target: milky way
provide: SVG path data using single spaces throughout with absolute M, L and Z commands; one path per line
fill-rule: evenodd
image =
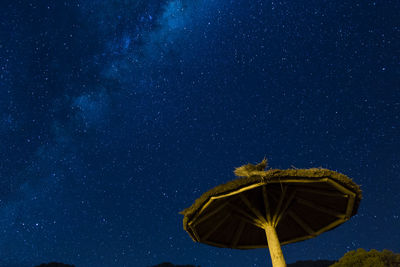
M 364 196 L 358 214 L 347 223 L 314 239 L 282 247 L 288 262 L 309 259 L 338 259 L 347 251 L 359 248 L 399 250 L 400 198 L 397 193 L 400 188 L 400 119 L 398 2 L 392 1 L 379 2 L 367 1 L 359 2 L 299 1 L 294 2 L 183 0 L 89 1 L 3 1 L 0 5 L 0 213 L 0 266 L 30 266 L 44 262 L 57 261 L 83 266 L 148 266 L 168 261 L 178 264 L 195 264 L 203 266 L 269 266 L 268 252 L 264 250 L 240 251 L 216 248 L 194 243 L 182 228 L 182 217 L 178 213 L 211 187 L 233 179 L 233 168 L 249 162 L 258 162 L 266 155 L 272 168 L 305 168 L 322 166 L 344 173 L 362 186 Z

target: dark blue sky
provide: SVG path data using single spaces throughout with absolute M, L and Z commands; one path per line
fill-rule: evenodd
M 210 188 L 234 178 L 233 168 L 249 162 L 258 162 L 266 155 L 272 168 L 305 168 L 322 166 L 346 174 L 362 187 L 364 197 L 357 215 L 343 225 L 314 239 L 282 247 L 287 262 L 309 259 L 336 259 L 355 248 L 400 250 L 400 117 L 400 30 L 398 17 L 400 5 L 398 1 L 272 1 L 236 0 L 227 1 L 205 0 L 28 1 L 4 0 L 0 6 L 0 267 L 29 266 L 48 261 L 58 261 L 83 266 L 150 266 L 164 261 L 209 266 L 270 266 L 269 253 L 265 250 L 242 251 L 216 248 L 192 242 L 182 227 L 182 216 L 177 213 L 192 204 L 195 199 Z

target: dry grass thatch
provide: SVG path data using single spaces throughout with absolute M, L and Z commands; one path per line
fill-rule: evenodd
M 355 202 L 353 211 L 353 215 L 356 213 L 362 196 L 362 193 L 360 187 L 345 175 L 331 170 L 321 168 L 299 169 L 290 169 L 284 170 L 276 169 L 264 170 L 267 165 L 267 161 L 265 158 L 262 162 L 256 165 L 248 164 L 235 169 L 235 174 L 240 177 L 221 185 L 217 186 L 206 192 L 195 201 L 193 205 L 180 212 L 180 214 L 184 215 L 183 224 L 185 230 L 187 230 L 187 225 L 190 219 L 194 217 L 196 214 L 211 197 L 229 193 L 250 185 L 260 183 L 266 183 L 283 179 L 294 179 L 303 180 L 305 179 L 310 180 L 314 179 L 317 180 L 323 178 L 328 178 L 333 180 L 356 194 Z

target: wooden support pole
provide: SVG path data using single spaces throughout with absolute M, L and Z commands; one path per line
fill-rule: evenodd
M 275 229 L 271 224 L 270 226 L 269 224 L 264 226 L 265 231 L 267 239 L 269 250 L 273 267 L 285 267 L 287 266 L 285 262 L 278 237 Z

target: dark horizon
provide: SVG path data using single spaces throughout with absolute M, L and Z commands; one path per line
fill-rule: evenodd
M 183 229 L 181 212 L 203 193 L 234 178 L 233 169 L 247 163 L 256 163 L 266 156 L 272 169 L 324 167 L 345 174 L 361 186 L 363 197 L 357 215 L 341 226 L 312 239 L 282 247 L 287 262 L 315 259 L 335 260 L 357 248 L 399 251 L 400 199 L 400 93 L 398 1 L 343 1 L 339 3 L 328 1 L 218 1 L 214 0 L 80 1 L 5 1 L 0 2 L 0 233 L 0 266 L 20 266 L 55 261 L 74 264 L 78 267 L 151 266 L 164 262 L 199 265 L 203 267 L 224 266 L 271 266 L 268 251 L 262 249 L 243 251 L 217 248 L 193 242 Z

